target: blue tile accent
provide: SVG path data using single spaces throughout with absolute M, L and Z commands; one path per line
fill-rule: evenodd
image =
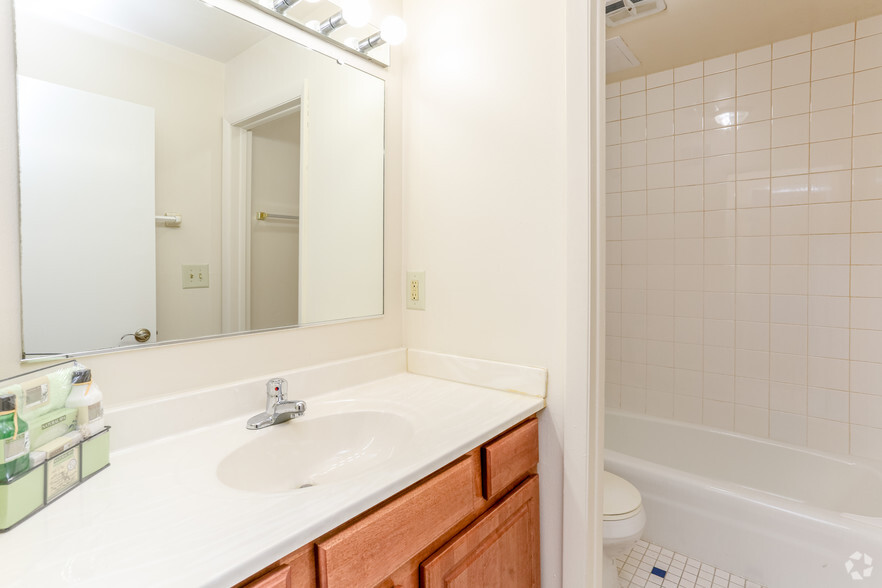
M 651 571 L 651 574 L 653 574 L 660 577 L 660 578 L 664 578 L 665 577 L 667 572 L 657 567 L 653 567 Z

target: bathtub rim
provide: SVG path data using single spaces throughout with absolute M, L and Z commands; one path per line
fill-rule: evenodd
M 604 446 L 604 464 L 608 457 L 669 479 L 675 477 L 689 481 L 711 491 L 733 495 L 774 508 L 789 511 L 799 515 L 837 525 L 857 523 L 874 529 L 882 529 L 882 516 L 875 517 L 825 508 L 811 503 L 727 480 L 722 480 L 680 469 L 609 448 Z M 867 467 L 882 476 L 882 461 L 824 451 L 715 427 L 625 411 L 620 409 L 605 409 L 608 414 L 671 426 L 682 427 L 700 432 L 737 438 L 787 450 L 798 451 L 820 458 L 833 460 L 846 465 Z

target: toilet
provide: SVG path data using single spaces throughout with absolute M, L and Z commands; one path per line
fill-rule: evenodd
M 646 518 L 640 493 L 631 483 L 614 474 L 604 471 L 603 488 L 603 556 L 604 560 L 603 577 L 603 588 L 619 588 L 618 576 L 614 560 L 619 556 L 627 553 L 640 538 L 645 526 Z

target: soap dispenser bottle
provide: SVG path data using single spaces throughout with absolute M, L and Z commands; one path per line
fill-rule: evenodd
M 77 408 L 77 421 L 78 427 L 84 438 L 88 438 L 104 430 L 104 413 L 102 405 L 103 395 L 100 389 L 92 379 L 91 370 L 78 364 L 72 375 L 72 384 L 71 391 L 65 404 L 67 408 Z
M 0 395 L 0 482 L 8 481 L 18 474 L 27 470 L 29 466 L 30 441 L 27 422 L 19 418 L 17 407 L 17 398 L 15 394 Z

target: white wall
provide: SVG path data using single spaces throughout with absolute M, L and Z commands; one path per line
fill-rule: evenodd
M 358 57 L 330 49 L 334 56 L 386 79 L 387 116 L 386 123 L 385 293 L 386 297 L 385 314 L 382 318 L 185 343 L 87 357 L 82 360 L 91 367 L 105 394 L 105 402 L 110 406 L 142 401 L 169 394 L 241 379 L 269 375 L 278 370 L 295 368 L 395 347 L 402 345 L 401 253 L 401 85 L 399 72 L 395 67 L 385 70 L 367 63 L 362 66 Z M 3 269 L 3 279 L 0 283 L 0 374 L 9 375 L 32 369 L 30 365 L 21 365 L 18 224 L 17 151 L 15 104 L 13 24 L 10 0 L 0 0 L 0 81 L 0 166 L 0 265 Z M 309 35 L 290 30 L 277 20 L 234 0 L 213 0 L 215 4 L 309 45 L 321 45 Z M 400 13 L 400 3 L 390 0 L 381 6 L 387 11 Z
M 609 264 L 607 406 L 704 424 L 824 450 L 876 458 L 882 456 L 882 62 L 882 16 L 612 85 L 608 105 L 608 260 Z
M 549 368 L 548 407 L 541 416 L 540 451 L 543 586 L 561 586 L 563 474 L 562 457 L 567 312 L 567 120 L 566 35 L 554 23 L 566 23 L 567 3 L 543 3 L 541 22 L 550 26 L 538 26 L 534 2 L 411 0 L 404 3 L 409 35 L 405 48 L 405 270 L 426 270 L 426 311 L 406 311 L 405 340 L 407 347 Z

